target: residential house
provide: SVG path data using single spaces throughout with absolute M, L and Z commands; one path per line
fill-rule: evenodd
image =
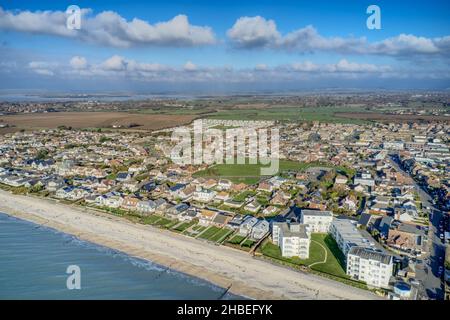
M 258 219 L 254 217 L 250 216 L 247 216 L 244 220 L 239 227 L 239 235 L 244 236 L 249 236 L 251 233 L 254 226 L 258 223 Z
M 266 220 L 259 220 L 253 227 L 252 231 L 251 232 L 251 238 L 255 240 L 259 240 L 264 236 L 270 231 L 270 223 Z
M 253 213 L 257 213 L 261 208 L 261 204 L 260 204 L 255 200 L 254 200 L 245 205 L 244 208 L 245 210 L 250 212 Z
M 212 201 L 216 195 L 216 192 L 212 190 L 206 189 L 199 189 L 201 190 L 196 190 L 193 195 L 193 200 L 201 202 L 207 203 Z
M 142 213 L 147 214 L 155 212 L 156 208 L 156 205 L 154 201 L 152 200 L 147 200 L 143 201 L 139 201 L 136 208 L 137 210 L 138 211 Z
M 227 190 L 232 189 L 230 188 L 234 185 L 233 184 L 230 180 L 224 179 L 220 179 L 218 183 L 218 188 L 221 190 Z
M 229 223 L 228 222 L 232 220 L 232 216 L 226 214 L 221 212 L 218 212 L 218 213 L 211 222 L 211 224 L 217 227 L 221 227 L 220 228 L 225 226 Z
M 189 209 L 189 205 L 185 203 L 180 203 L 166 210 L 166 216 L 167 214 L 170 218 L 177 219 L 180 215 L 180 214 Z
M 264 208 L 262 212 L 263 214 L 267 216 L 276 214 L 280 209 L 274 206 L 269 206 L 265 208 Z
M 199 214 L 198 216 L 199 220 L 199 224 L 203 226 L 209 226 L 214 219 L 218 213 L 217 211 L 208 210 L 206 209 L 202 209 Z

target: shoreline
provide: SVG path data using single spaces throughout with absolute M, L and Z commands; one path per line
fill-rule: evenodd
M 253 299 L 348 299 L 365 300 L 363 299 L 383 299 L 371 292 L 353 287 L 315 275 L 295 271 L 253 258 L 248 254 L 232 248 L 210 244 L 178 234 L 151 226 L 137 224 L 122 218 L 80 207 L 62 204 L 46 199 L 12 194 L 0 189 L 0 211 L 6 214 L 52 228 L 90 242 L 120 251 L 130 256 L 146 260 L 191 276 L 202 279 L 222 288 L 232 287 L 228 291 L 236 295 Z

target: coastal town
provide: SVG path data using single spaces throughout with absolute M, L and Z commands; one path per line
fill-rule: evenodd
M 70 206 L 122 217 L 138 224 L 149 225 L 209 244 L 227 247 L 244 252 L 255 259 L 278 264 L 297 271 L 310 273 L 351 286 L 370 291 L 384 298 L 398 300 L 443 299 L 448 293 L 450 258 L 449 250 L 450 236 L 449 214 L 450 208 L 450 125 L 447 121 L 405 122 L 375 122 L 364 124 L 259 120 L 205 120 L 204 124 L 217 130 L 266 128 L 279 130 L 279 170 L 274 176 L 259 175 L 260 164 L 177 164 L 170 158 L 174 145 L 172 134 L 178 127 L 193 131 L 193 123 L 149 132 L 98 128 L 78 129 L 65 126 L 49 129 L 18 130 L 5 133 L 0 137 L 0 187 L 11 193 L 46 199 Z M 247 151 L 247 160 L 253 156 Z

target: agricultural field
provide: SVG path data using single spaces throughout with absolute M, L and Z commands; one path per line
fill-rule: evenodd
M 79 129 L 86 128 L 113 128 L 113 126 L 122 128 L 129 128 L 135 130 L 157 130 L 190 123 L 196 117 L 192 115 L 149 115 L 119 112 L 55 112 L 51 113 L 40 113 L 30 114 L 8 115 L 0 116 L 0 121 L 9 125 L 11 129 L 21 130 L 57 128 L 63 126 Z
M 267 120 L 290 121 L 313 121 L 337 123 L 364 124 L 369 123 L 369 121 L 358 119 L 353 119 L 345 117 L 336 117 L 334 113 L 353 112 L 357 112 L 363 110 L 359 107 L 306 107 L 284 106 L 271 106 L 270 108 L 248 109 L 235 109 L 223 110 L 209 114 L 205 117 L 213 119 L 234 120 Z
M 424 121 L 441 121 L 450 122 L 450 117 L 442 115 L 423 115 L 407 114 L 373 113 L 365 113 L 357 112 L 353 113 L 343 112 L 339 112 L 334 115 L 339 118 L 362 120 L 368 120 L 386 122 L 401 122 Z

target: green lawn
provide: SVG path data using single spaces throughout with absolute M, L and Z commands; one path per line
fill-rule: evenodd
M 217 232 L 218 233 L 221 229 L 215 226 L 211 226 L 206 230 L 201 233 L 199 237 L 199 238 L 203 239 L 207 239 L 207 240 L 214 236 Z
M 252 196 L 256 194 L 254 193 L 256 192 L 248 190 L 236 195 L 233 199 L 234 201 L 241 202 L 245 200 L 248 196 Z
M 182 232 L 186 230 L 192 226 L 196 223 L 196 221 L 192 221 L 190 222 L 185 222 L 179 225 L 175 228 L 174 229 L 175 231 Z
M 219 231 L 211 237 L 210 236 L 209 240 L 215 242 L 220 242 L 233 232 L 232 230 L 226 229 L 224 228 Z
M 327 250 L 327 259 L 326 263 L 322 264 L 317 264 L 311 267 L 314 270 L 338 276 L 342 277 L 346 277 L 345 257 L 338 247 L 338 246 L 334 239 L 328 234 L 312 234 L 312 239 L 322 244 Z
M 206 177 L 215 178 L 220 177 L 227 178 L 236 183 L 242 182 L 248 184 L 256 184 L 261 178 L 260 170 L 263 165 L 259 164 L 247 164 L 218 164 L 204 170 L 194 173 L 193 177 Z M 280 160 L 279 165 L 279 172 L 291 170 L 292 171 L 302 171 L 311 167 L 334 167 L 329 164 L 313 162 L 311 163 L 305 163 L 287 160 Z M 345 168 L 338 168 L 344 171 Z
M 161 217 L 160 219 L 154 222 L 155 225 L 160 226 L 165 226 L 169 224 L 170 223 L 172 223 L 172 220 L 165 218 Z
M 266 242 L 261 249 L 262 253 L 267 256 L 278 260 L 287 262 L 291 264 L 309 266 L 314 263 L 317 263 L 311 267 L 311 269 L 340 277 L 347 277 L 344 268 L 344 257 L 333 238 L 327 234 L 312 234 L 311 239 L 310 250 L 308 259 L 301 259 L 297 257 L 286 258 L 281 256 L 281 252 L 278 246 L 275 245 L 269 241 Z M 327 251 L 327 259 L 325 263 L 318 263 L 323 261 L 325 258 L 325 252 L 323 247 L 325 247 Z
M 242 247 L 246 247 L 248 248 L 252 247 L 252 246 L 255 242 L 255 241 L 248 239 L 244 241 L 241 245 Z
M 232 244 L 240 244 L 245 238 L 244 236 L 236 235 L 235 236 L 231 238 L 228 242 Z
M 179 223 L 179 221 L 175 219 L 164 225 L 165 228 L 169 228 L 169 229 L 173 227 Z

